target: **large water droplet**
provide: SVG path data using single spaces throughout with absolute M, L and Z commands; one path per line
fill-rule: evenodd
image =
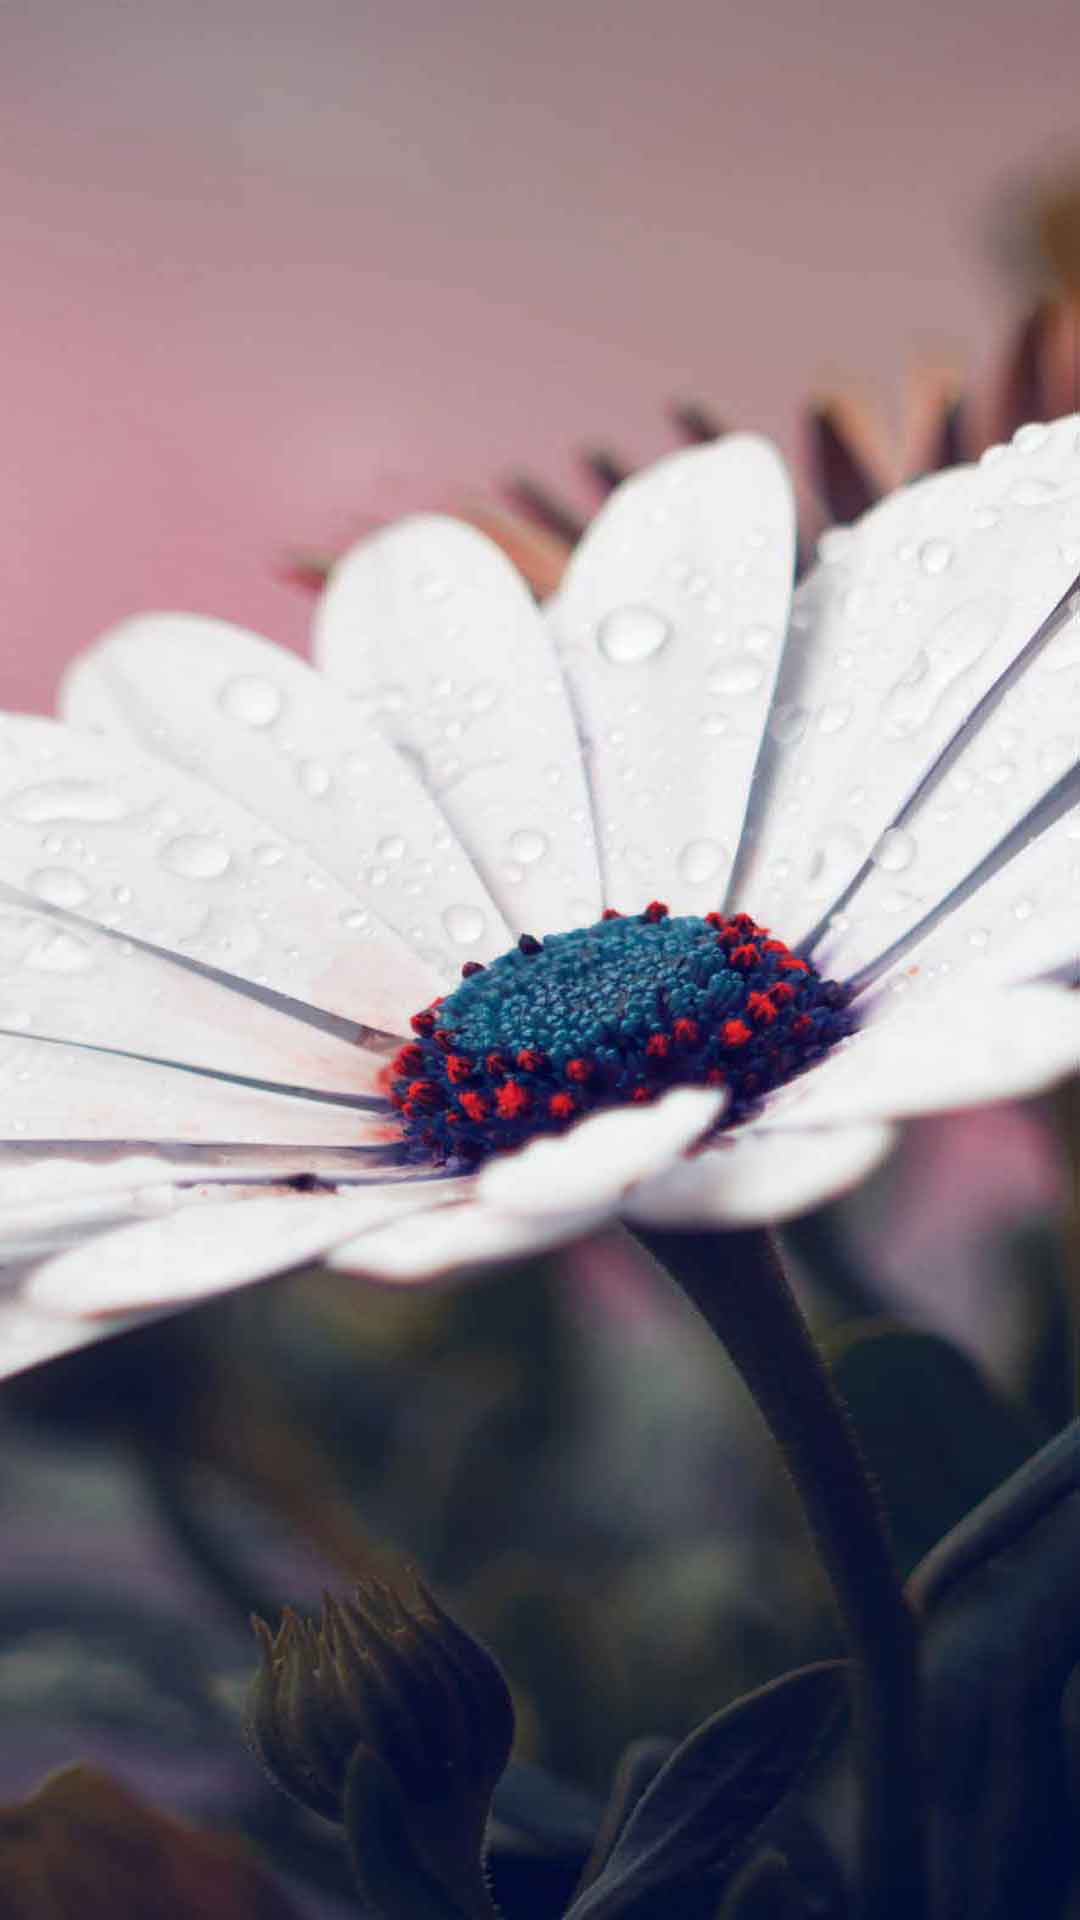
M 510 836 L 509 847 L 515 861 L 527 866 L 541 859 L 548 850 L 549 842 L 546 834 L 534 829 L 522 829 L 515 832 Z
M 18 820 L 34 824 L 62 820 L 86 822 L 111 822 L 123 818 L 128 812 L 127 803 L 115 792 L 94 782 L 71 779 L 42 783 L 13 794 L 8 803 L 9 813 Z
M 93 964 L 93 954 L 88 942 L 65 930 L 46 934 L 30 948 L 25 957 L 28 965 L 35 970 L 50 973 L 73 974 L 85 971 Z
M 186 834 L 177 837 L 166 844 L 161 853 L 162 863 L 180 877 L 196 879 L 215 879 L 223 875 L 229 867 L 231 858 L 229 851 L 220 841 L 202 834 Z
M 220 691 L 220 705 L 228 716 L 252 728 L 262 728 L 271 725 L 281 713 L 282 699 L 280 692 L 270 681 L 260 676 L 242 675 L 229 680 Z
M 882 701 L 882 712 L 886 734 L 896 739 L 915 732 L 929 721 L 946 690 L 972 667 L 996 639 L 1007 613 L 1007 601 L 990 593 L 965 602 L 945 615 Z
M 672 630 L 669 621 L 655 609 L 642 605 L 631 605 L 611 610 L 601 619 L 597 631 L 597 641 L 600 651 L 609 662 L 617 665 L 636 664 L 655 657 L 669 641 Z
M 827 830 L 811 857 L 807 872 L 807 887 L 813 898 L 821 898 L 835 891 L 842 881 L 846 880 L 862 851 L 863 841 L 853 828 L 838 826 Z
M 713 878 L 727 861 L 727 851 L 721 843 L 707 838 L 703 838 L 686 843 L 678 857 L 678 867 L 681 875 L 690 884 L 701 884 Z
M 941 539 L 933 539 L 923 543 L 919 549 L 919 564 L 926 574 L 933 576 L 943 573 L 953 561 L 953 548 L 949 542 Z
M 85 903 L 89 894 L 89 889 L 81 877 L 67 869 L 57 868 L 46 868 L 29 875 L 28 888 L 40 899 L 58 907 L 70 910 L 76 909 Z
M 485 929 L 485 918 L 477 908 L 464 905 L 454 905 L 444 910 L 442 920 L 449 937 L 459 945 L 472 945 L 482 937 Z
M 911 864 L 916 852 L 916 842 L 910 833 L 897 827 L 886 831 L 873 849 L 871 857 L 875 865 L 886 872 L 901 872 Z

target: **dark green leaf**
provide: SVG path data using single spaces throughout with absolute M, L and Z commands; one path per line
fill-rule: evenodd
M 638 1803 L 601 1874 L 574 1903 L 567 1920 L 644 1920 L 658 1908 L 683 1920 L 709 1920 L 748 1847 L 792 1791 L 845 1713 L 847 1690 L 844 1662 L 827 1662 L 792 1672 L 738 1701 L 697 1729 L 676 1751 Z
M 864 1453 L 880 1489 L 900 1566 L 906 1573 L 987 1494 L 1021 1466 L 1033 1451 L 1038 1439 L 1025 1420 L 985 1378 L 967 1356 L 939 1335 L 870 1322 L 847 1332 L 829 1354 L 834 1379 L 851 1412 Z

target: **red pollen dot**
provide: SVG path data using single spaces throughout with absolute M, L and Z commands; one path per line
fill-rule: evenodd
M 447 1075 L 452 1084 L 459 1084 L 468 1078 L 473 1069 L 473 1063 L 469 1056 L 458 1054 L 449 1054 L 445 1063 Z
M 675 1040 L 678 1045 L 690 1047 L 696 1045 L 700 1037 L 700 1031 L 697 1021 L 687 1017 L 680 1017 L 675 1020 L 673 1030 Z
M 636 1104 L 643 1104 L 649 1102 L 652 1097 L 651 1089 L 643 1085 L 639 1085 L 633 1089 L 630 1097 L 632 1102 Z
M 791 1032 L 795 1037 L 803 1037 L 811 1031 L 813 1023 L 808 1014 L 803 1013 L 796 1016 L 792 1023 Z
M 479 962 L 470 960 L 462 964 L 461 973 L 462 978 L 469 978 L 480 972 L 485 970 L 484 965 Z
M 620 911 L 612 908 L 605 908 L 602 912 L 601 919 L 607 921 L 617 919 L 623 917 Z
M 775 953 L 784 954 L 788 952 L 788 948 L 783 941 L 776 939 L 772 939 L 765 942 L 764 949 L 765 953 Z
M 539 1071 L 545 1063 L 545 1057 L 540 1050 L 532 1048 L 524 1048 L 517 1053 L 516 1064 L 522 1071 L 531 1072 Z
M 459 1105 L 468 1118 L 476 1123 L 487 1119 L 489 1110 L 487 1100 L 477 1091 L 466 1091 L 459 1096 Z
M 668 916 L 670 907 L 665 903 L 654 900 L 645 907 L 641 917 L 648 922 L 654 924 Z
M 713 1067 L 707 1071 L 705 1078 L 707 1086 L 720 1086 L 726 1084 L 726 1077 L 723 1070 L 718 1067 Z
M 449 1053 L 453 1047 L 454 1035 L 450 1030 L 440 1028 L 435 1030 L 433 1037 L 435 1044 L 445 1053 Z
M 590 1078 L 593 1070 L 591 1061 L 583 1057 L 575 1057 L 566 1062 L 565 1071 L 567 1078 L 579 1083 L 584 1083 Z
M 793 955 L 788 954 L 780 960 L 779 964 L 782 969 L 789 971 L 796 971 L 804 973 L 809 972 L 808 963 L 804 960 Z
M 705 922 L 716 931 L 721 931 L 726 927 L 727 923 L 724 916 L 718 911 L 714 910 L 708 913 L 704 916 Z
M 663 1059 L 667 1057 L 670 1051 L 670 1042 L 667 1035 L 660 1033 L 651 1034 L 646 1043 L 646 1053 L 648 1057 Z
M 743 1020 L 735 1018 L 723 1022 L 720 1029 L 720 1036 L 723 1044 L 730 1048 L 736 1048 L 745 1044 L 752 1036 L 750 1027 Z
M 432 1110 L 440 1104 L 439 1090 L 433 1082 L 423 1079 L 413 1081 L 408 1087 L 406 1107 L 415 1110 Z
M 485 1066 L 488 1072 L 495 1076 L 503 1077 L 508 1069 L 504 1056 L 497 1051 L 492 1051 L 485 1057 Z
M 776 1009 L 768 992 L 751 991 L 747 996 L 746 1009 L 752 1019 L 767 1025 L 771 1025 L 777 1016 Z
M 748 971 L 759 964 L 759 950 L 755 944 L 748 942 L 736 946 L 730 950 L 729 957 L 732 965 L 742 970 Z
M 768 992 L 774 1006 L 781 1006 L 793 1000 L 795 996 L 795 989 L 788 981 L 778 981 L 772 985 Z
M 408 1044 L 399 1049 L 392 1062 L 392 1074 L 401 1077 L 415 1077 L 423 1064 L 423 1050 L 415 1044 Z
M 513 1119 L 519 1117 L 530 1105 L 530 1093 L 519 1081 L 507 1080 L 499 1089 L 496 1095 L 496 1111 L 502 1119 Z
M 576 1103 L 572 1095 L 567 1092 L 557 1092 L 551 1096 L 548 1102 L 548 1109 L 553 1118 L 566 1119 L 572 1116 L 576 1110 Z
M 729 924 L 733 931 L 739 934 L 748 934 L 755 933 L 758 929 L 751 916 L 741 912 L 731 916 Z
M 435 1014 L 428 1008 L 412 1016 L 410 1021 L 411 1029 L 419 1035 L 431 1035 L 435 1025 Z

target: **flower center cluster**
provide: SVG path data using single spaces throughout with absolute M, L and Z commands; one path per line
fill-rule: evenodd
M 722 1127 L 748 1117 L 768 1091 L 799 1073 L 853 1029 L 849 989 L 820 977 L 812 965 L 744 914 L 670 917 L 666 905 L 654 901 L 639 915 L 625 917 L 609 911 L 595 924 L 538 940 L 527 935 L 487 967 L 467 962 L 461 986 L 412 1018 L 413 1039 L 392 1062 L 390 1092 L 412 1158 L 472 1166 L 539 1133 L 558 1132 L 597 1107 L 650 1101 L 674 1085 L 722 1086 L 728 1094 Z

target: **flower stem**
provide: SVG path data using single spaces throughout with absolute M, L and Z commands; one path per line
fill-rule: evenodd
M 847 1412 L 787 1281 L 775 1240 L 766 1230 L 712 1233 L 638 1227 L 636 1234 L 655 1259 L 673 1276 L 726 1349 L 765 1418 L 795 1484 L 833 1588 L 852 1648 L 856 1746 L 861 1794 L 858 1871 L 862 1915 L 871 1920 L 927 1920 L 928 1904 L 916 1624 L 904 1597 L 881 1512 Z

